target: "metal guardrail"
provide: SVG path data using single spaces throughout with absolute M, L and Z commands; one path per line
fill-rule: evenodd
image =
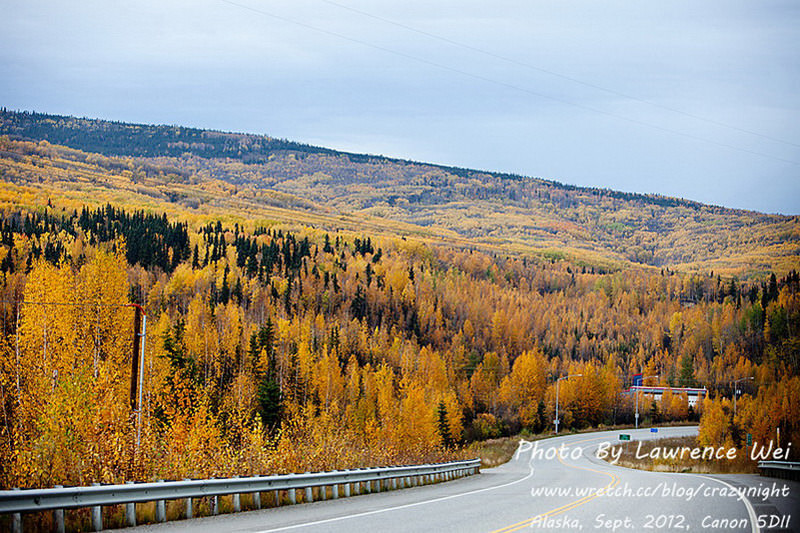
M 776 461 L 761 461 L 757 464 L 761 474 L 769 476 L 796 480 L 800 478 L 800 462 Z
M 773 468 L 793 470 L 800 470 L 800 462 L 774 461 L 761 461 L 757 464 L 759 468 Z
M 375 492 L 449 480 L 479 473 L 480 459 L 445 463 L 373 468 L 282 475 L 141 483 L 128 483 L 120 485 L 101 485 L 40 489 L 17 489 L 0 491 L 0 514 L 12 514 L 12 530 L 21 532 L 21 513 L 39 512 L 53 509 L 56 513 L 56 530 L 63 530 L 63 510 L 91 507 L 93 527 L 96 531 L 103 530 L 101 506 L 126 505 L 126 525 L 136 525 L 135 503 L 156 501 L 156 519 L 161 522 L 166 521 L 164 501 L 186 499 L 186 518 L 192 518 L 192 498 L 234 495 L 233 510 L 240 511 L 239 494 L 253 494 L 256 508 L 260 508 L 260 493 L 274 491 L 286 491 L 290 503 L 297 503 L 296 490 L 304 489 L 304 502 L 313 501 L 313 487 L 331 487 L 331 499 L 340 497 L 339 487 L 343 487 L 343 497 L 351 496 L 351 486 L 357 494 L 362 483 L 366 492 Z M 322 490 L 320 499 L 326 499 L 328 490 Z

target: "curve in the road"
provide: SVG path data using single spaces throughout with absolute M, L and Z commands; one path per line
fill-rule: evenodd
M 532 523 L 561 514 L 578 507 L 600 496 L 601 491 L 610 489 L 616 486 L 619 482 L 619 477 L 612 473 L 605 472 L 587 467 L 583 467 L 567 464 L 559 454 L 557 457 L 558 461 L 568 467 L 593 472 L 611 477 L 611 481 L 597 492 L 535 516 L 512 525 L 492 531 L 491 533 L 511 533 L 529 527 Z M 571 444 L 571 446 L 586 442 L 602 440 L 607 439 L 607 437 L 597 437 L 593 438 L 580 440 Z M 519 444 L 523 445 L 524 441 Z
M 490 487 L 484 488 L 413 503 L 378 509 L 337 517 L 299 524 L 264 530 L 259 531 L 254 533 L 272 533 L 294 529 L 314 526 L 366 516 L 384 513 L 409 508 L 436 503 L 443 501 L 498 489 L 518 484 L 532 477 L 534 473 L 532 464 L 529 473 L 524 477 L 514 481 Z
M 607 431 L 580 435 L 566 435 L 533 443 L 523 442 L 512 460 L 501 467 L 483 470 L 481 474 L 449 482 L 334 500 L 148 526 L 143 531 L 160 532 L 165 525 L 169 531 L 265 533 L 294 530 L 336 532 L 369 531 L 402 532 L 413 531 L 510 533 L 528 528 L 540 531 L 613 531 L 604 520 L 627 518 L 633 525 L 616 529 L 616 533 L 662 531 L 645 526 L 647 516 L 676 515 L 686 526 L 669 530 L 675 533 L 700 531 L 704 519 L 729 518 L 739 524 L 729 530 L 743 533 L 757 532 L 756 511 L 763 513 L 774 503 L 787 516 L 789 500 L 778 502 L 754 501 L 756 510 L 745 497 L 735 498 L 719 496 L 686 498 L 673 490 L 700 492 L 712 479 L 722 490 L 735 491 L 734 485 L 757 485 L 762 482 L 755 476 L 730 476 L 724 481 L 715 476 L 650 472 L 619 467 L 595 457 L 594 451 L 601 441 L 616 441 L 619 431 Z M 654 435 L 647 430 L 627 431 L 635 440 L 696 434 L 697 427 L 662 428 Z M 635 492 L 643 488 L 651 490 L 647 495 Z M 577 527 L 558 525 L 559 520 Z M 562 457 L 559 448 L 565 449 Z

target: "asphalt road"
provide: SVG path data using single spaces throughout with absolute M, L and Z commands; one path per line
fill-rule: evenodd
M 326 501 L 140 527 L 123 531 L 164 532 L 181 531 L 263 533 L 283 531 L 306 531 L 345 532 L 360 531 L 405 532 L 412 531 L 508 533 L 513 531 L 710 532 L 800 531 L 800 517 L 792 515 L 800 508 L 800 483 L 749 475 L 715 476 L 645 472 L 618 467 L 595 457 L 599 445 L 607 441 L 618 445 L 619 431 L 562 436 L 521 446 L 515 458 L 500 467 L 485 470 L 479 475 L 434 485 Z M 697 428 L 662 428 L 655 434 L 648 430 L 624 431 L 639 440 L 696 434 Z M 738 491 L 749 488 L 749 497 L 741 498 Z

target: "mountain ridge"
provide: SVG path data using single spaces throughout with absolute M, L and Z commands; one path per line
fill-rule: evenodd
M 163 130 L 176 130 L 183 134 L 236 139 L 263 139 L 267 141 L 267 148 L 276 151 L 292 151 L 348 157 L 351 161 L 362 162 L 371 160 L 414 165 L 423 165 L 462 175 L 471 174 L 489 174 L 511 180 L 532 180 L 545 183 L 566 190 L 577 190 L 611 195 L 621 198 L 633 198 L 652 201 L 656 203 L 668 202 L 678 205 L 719 208 L 733 211 L 766 214 L 776 214 L 706 203 L 681 197 L 675 197 L 656 193 L 628 192 L 605 187 L 593 187 L 576 185 L 536 176 L 420 161 L 404 158 L 334 149 L 271 136 L 267 134 L 240 132 L 183 126 L 171 124 L 149 124 L 44 113 L 33 111 L 11 111 L 3 107 L 0 111 L 0 133 L 22 140 L 41 140 L 85 151 L 99 153 L 108 156 L 142 156 L 146 157 L 172 155 L 177 156 L 187 152 L 207 158 L 207 153 L 194 153 L 191 146 L 179 146 L 180 141 L 167 153 L 150 154 L 135 150 L 104 150 L 79 142 L 72 142 L 59 133 L 58 122 L 69 119 L 95 125 L 102 124 L 109 130 L 116 127 L 118 133 L 125 128 L 148 129 L 152 131 Z M 40 126 L 42 122 L 56 122 L 49 132 L 46 128 L 34 133 L 33 124 Z M 223 148 L 223 155 L 231 158 L 231 153 L 225 153 Z
M 100 184 L 113 196 L 149 188 L 174 203 L 196 210 L 205 202 L 243 202 L 252 209 L 281 208 L 307 216 L 325 214 L 327 224 L 336 224 L 337 219 L 352 218 L 348 224 L 369 223 L 390 233 L 393 223 L 439 238 L 459 240 L 461 246 L 475 246 L 515 253 L 565 257 L 582 264 L 626 263 L 701 271 L 714 271 L 743 276 L 762 275 L 768 268 L 782 273 L 797 268 L 800 255 L 800 217 L 766 214 L 666 197 L 578 187 L 547 180 L 343 152 L 258 135 L 217 132 L 177 126 L 151 126 L 2 110 L 0 114 L 0 135 L 6 135 L 4 177 L 23 176 L 22 181 L 38 187 L 43 173 L 26 156 L 51 167 L 77 166 L 94 172 L 93 183 Z M 62 189 L 69 188 L 70 172 L 59 177 Z

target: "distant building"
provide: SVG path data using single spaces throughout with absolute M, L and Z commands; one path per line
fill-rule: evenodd
M 649 397 L 655 401 L 660 401 L 662 395 L 666 390 L 670 390 L 675 395 L 679 395 L 685 392 L 688 398 L 688 405 L 695 406 L 697 402 L 707 395 L 707 388 L 672 387 L 650 386 L 633 385 L 622 394 L 630 394 L 638 391 L 640 395 Z

